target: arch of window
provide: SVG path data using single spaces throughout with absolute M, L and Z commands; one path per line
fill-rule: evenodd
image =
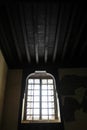
M 45 71 L 35 71 L 35 72 L 29 75 L 26 79 L 26 85 L 24 95 L 22 107 L 22 122 L 28 123 L 31 122 L 61 122 L 60 111 L 59 103 L 58 94 L 56 90 L 56 82 L 54 76 L 49 73 L 48 73 Z

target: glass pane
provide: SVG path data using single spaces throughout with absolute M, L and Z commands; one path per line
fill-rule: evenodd
M 31 116 L 32 112 L 32 109 L 27 109 L 26 112 L 27 116 L 29 113 Z
M 54 96 L 48 96 L 48 101 L 54 101 Z
M 52 90 L 48 90 L 48 95 L 53 95 L 54 93 L 54 91 Z
M 26 120 L 32 120 L 32 115 L 28 115 L 26 118 Z
M 35 79 L 34 82 L 35 80 L 35 84 L 40 84 L 40 79 Z
M 45 101 L 47 102 L 47 96 L 42 96 L 42 102 Z
M 29 84 L 31 85 L 28 85 L 28 89 L 33 89 L 33 84 Z
M 48 85 L 48 89 L 53 89 L 53 85 Z
M 48 116 L 43 116 L 42 114 L 42 119 L 44 120 L 48 119 Z
M 49 115 L 49 120 L 54 120 L 55 118 L 55 116 L 53 115 Z
M 39 108 L 40 106 L 39 102 L 34 102 L 34 108 Z
M 40 101 L 40 97 L 38 96 L 34 96 L 34 101 Z
M 49 107 L 50 108 L 54 108 L 54 102 L 50 102 L 48 103 Z
M 45 108 L 47 108 L 48 105 L 47 102 L 42 102 L 42 109 Z
M 33 95 L 33 90 L 28 90 L 28 95 Z
M 48 113 L 48 109 L 42 109 L 42 116 L 45 115 L 49 114 Z
M 33 101 L 33 96 L 27 96 L 27 101 Z
M 47 79 L 42 79 L 42 84 L 47 84 Z
M 42 95 L 47 95 L 47 91 L 43 90 L 42 91 Z
M 39 115 L 35 115 L 33 116 L 34 120 L 39 120 Z
M 40 114 L 40 110 L 38 109 L 34 109 L 34 116 L 35 114 L 39 115 Z
M 54 109 L 49 109 L 49 115 L 53 115 L 54 113 Z
M 34 85 L 34 89 L 40 89 L 40 85 Z
M 34 90 L 34 96 L 37 95 L 41 94 L 40 93 L 39 90 Z
M 28 79 L 28 84 L 33 84 L 33 82 L 34 84 L 33 79 Z
M 33 108 L 33 102 L 27 102 L 27 108 Z
M 48 79 L 48 84 L 53 84 L 53 79 Z
M 48 90 L 47 89 L 47 85 L 42 85 L 42 89 Z

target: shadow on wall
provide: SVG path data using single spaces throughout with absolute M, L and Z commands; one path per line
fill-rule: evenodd
M 87 83 L 87 77 L 83 77 L 72 75 L 73 76 L 69 75 L 71 76 L 67 75 L 69 76 L 64 76 L 61 82 L 61 86 L 62 90 L 61 89 L 62 99 L 62 108 L 64 121 L 68 122 L 75 121 L 75 120 L 77 117 L 75 115 L 76 111 L 78 111 L 82 110 L 83 113 L 87 113 L 87 85 L 86 87 Z

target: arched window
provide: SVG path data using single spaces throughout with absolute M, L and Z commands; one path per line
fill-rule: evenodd
M 35 71 L 35 73 L 30 74 L 26 79 L 26 85 L 24 95 L 22 107 L 22 122 L 27 123 L 32 122 L 30 123 L 35 122 L 61 122 L 60 113 L 59 102 L 58 95 L 56 89 L 56 82 L 54 77 L 50 74 L 45 71 Z

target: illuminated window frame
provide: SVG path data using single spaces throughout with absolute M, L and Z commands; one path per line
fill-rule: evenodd
M 31 123 L 38 122 L 36 123 L 42 122 L 40 123 L 45 122 L 59 122 L 59 123 L 61 122 L 60 111 L 59 103 L 58 94 L 56 90 L 56 82 L 54 76 L 50 74 L 45 71 L 34 71 L 36 72 L 31 74 L 27 77 L 26 81 L 26 85 L 23 99 L 22 108 L 22 117 L 21 119 L 22 123 Z

